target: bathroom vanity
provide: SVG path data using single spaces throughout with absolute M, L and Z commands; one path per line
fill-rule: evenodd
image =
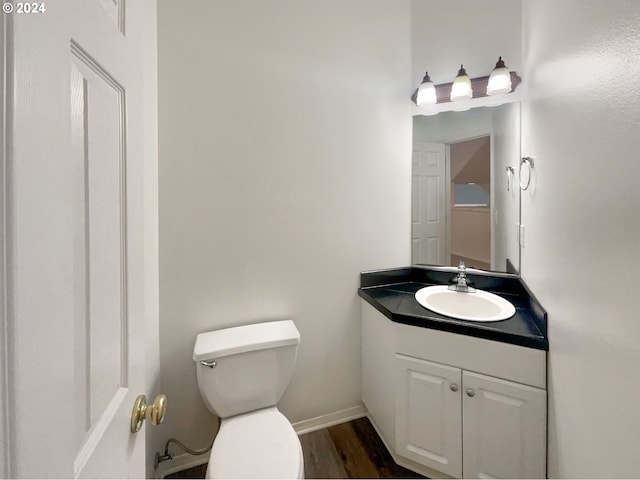
M 429 477 L 486 478 L 546 478 L 546 427 L 547 423 L 546 360 L 548 345 L 546 334 L 546 313 L 517 276 L 497 273 L 467 274 L 472 286 L 498 295 L 510 301 L 516 308 L 516 315 L 506 320 L 488 323 L 454 319 L 428 310 L 416 301 L 414 293 L 426 286 L 448 284 L 455 276 L 455 270 L 439 267 L 409 267 L 397 269 L 362 273 L 359 294 L 362 299 L 362 395 L 370 419 L 397 463 Z

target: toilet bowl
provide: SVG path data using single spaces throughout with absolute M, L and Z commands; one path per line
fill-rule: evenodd
M 240 415 L 223 420 L 212 450 L 207 471 L 207 478 L 264 478 L 303 479 L 304 475 L 302 450 L 297 436 L 290 423 L 276 408 L 272 407 Z
M 221 418 L 221 424 L 210 454 L 206 478 L 268 478 L 297 479 L 304 478 L 304 464 L 300 442 L 291 424 L 276 407 L 290 380 L 295 364 L 300 335 L 291 319 L 240 326 L 198 334 L 194 348 L 193 359 L 196 363 L 198 383 L 201 395 L 207 408 Z

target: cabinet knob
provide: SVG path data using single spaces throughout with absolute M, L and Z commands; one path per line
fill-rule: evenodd
M 450 383 L 450 388 L 453 392 L 457 392 L 458 390 L 458 385 L 454 383 L 452 383 L 451 385 Z
M 469 388 L 466 390 L 466 394 L 470 397 L 473 397 L 475 395 L 475 391 L 471 388 Z

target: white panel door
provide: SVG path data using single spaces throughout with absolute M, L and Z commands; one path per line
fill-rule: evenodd
M 45 11 L 13 16 L 13 66 L 11 200 L 8 208 L 12 246 L 10 291 L 13 317 L 13 410 L 15 414 L 12 477 L 145 477 L 145 432 L 130 433 L 130 418 L 135 396 L 145 392 L 144 377 L 144 187 L 142 93 L 144 31 L 154 32 L 146 23 L 155 21 L 153 2 L 114 0 L 57 0 L 44 3 Z
M 546 478 L 546 391 L 541 389 L 478 374 L 464 371 L 463 376 L 464 393 L 463 398 L 464 438 L 464 478 Z
M 415 143 L 413 147 L 412 178 L 412 264 L 418 263 L 440 265 L 449 264 L 446 260 L 446 234 L 447 230 L 446 219 L 446 169 L 445 144 Z
M 456 368 L 396 354 L 397 373 L 396 422 L 396 451 L 400 455 L 441 472 L 459 478 L 462 474 L 462 467 L 461 382 L 461 370 Z

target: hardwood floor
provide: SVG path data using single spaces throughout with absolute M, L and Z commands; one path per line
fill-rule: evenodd
M 164 478 L 169 479 L 204 479 L 206 475 L 207 463 L 194 467 L 187 469 L 165 476 Z
M 309 479 L 322 478 L 425 478 L 396 464 L 367 418 L 366 417 L 300 436 L 304 456 L 305 478 Z
M 367 418 L 361 418 L 356 420 L 299 436 L 303 451 L 305 474 L 305 479 L 366 478 L 425 478 L 396 464 Z M 167 476 L 166 478 L 204 478 L 206 471 L 206 465 L 202 465 Z

